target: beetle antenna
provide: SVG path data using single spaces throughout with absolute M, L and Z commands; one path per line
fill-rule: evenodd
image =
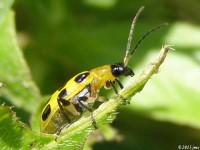
M 162 24 L 157 26 L 153 28 L 144 34 L 141 39 L 140 39 L 136 45 L 133 49 L 130 55 L 132 55 L 136 50 L 143 40 L 149 35 L 151 35 L 149 34 L 163 27 L 168 25 L 168 23 L 164 23 Z
M 137 12 L 134 18 L 133 19 L 129 34 L 128 39 L 126 51 L 124 59 L 124 65 L 126 66 L 128 63 L 128 59 L 130 51 L 130 50 L 132 39 L 134 32 L 135 24 L 137 20 L 137 19 L 143 10 L 144 8 L 144 6 L 140 7 L 140 8 Z
M 146 37 L 152 33 L 153 32 L 163 27 L 168 25 L 168 23 L 164 23 L 160 25 L 153 28 L 144 34 L 141 38 L 137 43 L 133 49 L 132 49 L 131 53 L 129 53 L 125 56 L 124 61 L 124 65 L 126 66 L 127 65 L 130 58 L 136 50 Z

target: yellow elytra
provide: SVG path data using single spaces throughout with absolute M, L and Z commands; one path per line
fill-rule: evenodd
M 124 88 L 118 78 L 118 77 L 123 76 L 133 76 L 134 72 L 127 65 L 129 61 L 130 57 L 134 53 L 136 49 L 146 36 L 147 36 L 152 32 L 167 24 L 163 24 L 154 28 L 146 33 L 139 41 L 134 48 L 130 51 L 130 47 L 133 33 L 136 20 L 142 11 L 144 7 L 141 7 L 134 18 L 132 23 L 130 33 L 128 38 L 128 42 L 126 52 L 124 59 L 124 63 L 117 63 L 109 65 L 105 65 L 91 70 L 92 71 L 85 71 L 80 73 L 76 75 L 67 82 L 64 86 L 60 88 L 52 95 L 47 103 L 44 108 L 41 115 L 41 132 L 51 134 L 57 133 L 58 134 L 61 132 L 62 128 L 66 127 L 78 120 L 85 111 L 90 111 L 92 123 L 96 129 L 97 127 L 95 120 L 92 114 L 93 109 L 92 108 L 93 103 L 98 99 L 100 90 L 103 86 L 107 89 L 113 88 L 116 94 L 126 102 L 126 98 L 119 94 L 115 86 L 115 82 L 119 84 L 120 88 Z

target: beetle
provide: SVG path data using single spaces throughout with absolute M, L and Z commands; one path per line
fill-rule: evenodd
M 163 24 L 152 29 L 145 34 L 139 41 L 134 48 L 130 52 L 130 48 L 135 24 L 138 17 L 145 7 L 141 7 L 136 14 L 133 20 L 128 38 L 127 49 L 126 47 L 126 52 L 123 63 L 116 63 L 95 68 L 89 71 L 85 71 L 78 74 L 73 77 L 65 84 L 56 91 L 50 98 L 46 104 L 41 114 L 41 132 L 51 134 L 60 134 L 61 130 L 65 127 L 70 125 L 74 122 L 78 120 L 85 111 L 90 111 L 92 123 L 96 129 L 97 125 L 92 113 L 93 111 L 92 106 L 96 100 L 98 100 L 100 90 L 103 86 L 107 89 L 113 88 L 115 93 L 125 102 L 127 102 L 123 96 L 119 94 L 117 89 L 114 84 L 117 83 L 122 90 L 123 86 L 118 78 L 121 76 L 134 76 L 133 70 L 129 67 L 127 65 L 131 57 L 137 48 L 144 39 L 146 37 L 152 32 L 166 25 L 167 24 Z

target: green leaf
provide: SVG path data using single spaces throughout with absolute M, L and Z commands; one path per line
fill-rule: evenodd
M 162 67 L 162 68 L 159 72 L 159 76 L 152 79 L 151 83 L 146 86 L 141 95 L 137 95 L 134 98 L 134 102 L 130 105 L 132 106 L 125 109 L 129 110 L 134 110 L 146 116 L 154 118 L 160 121 L 167 121 L 182 125 L 188 125 L 188 126 L 200 129 L 200 87 L 199 81 L 200 73 L 199 65 L 200 59 L 200 45 L 199 41 L 200 33 L 200 29 L 195 26 L 187 24 L 181 23 L 183 24 L 177 23 L 172 26 L 171 31 L 166 38 L 166 41 L 172 43 L 175 47 L 176 50 L 172 52 L 166 63 Z M 143 64 L 147 62 L 151 56 L 154 56 L 156 52 L 154 51 L 144 60 Z M 180 36 L 180 33 L 185 33 Z
M 1 90 L 1 95 L 4 99 L 2 100 L 1 98 L 1 103 L 4 103 L 4 100 L 6 99 L 10 102 L 17 107 L 22 109 L 29 113 L 35 111 L 36 106 L 37 106 L 40 99 L 40 95 L 39 91 L 32 80 L 30 73 L 30 72 L 25 61 L 22 53 L 17 44 L 16 36 L 15 31 L 14 24 L 14 17 L 13 12 L 9 11 L 10 12 L 5 13 L 5 19 L 0 29 L 0 56 L 1 60 L 0 67 L 0 82 L 2 82 L 5 86 Z
M 46 137 L 40 138 L 39 134 L 37 134 L 31 131 L 26 125 L 19 121 L 19 120 L 12 111 L 11 108 L 8 108 L 4 106 L 0 106 L 0 134 L 1 132 L 0 139 L 0 145 L 1 149 L 30 149 L 35 147 L 39 148 L 38 149 L 42 147 L 44 143 L 46 143 L 51 140 L 54 140 L 53 136 Z M 41 142 L 42 140 L 42 144 Z
M 1 0 L 0 3 L 0 29 L 1 27 L 4 22 L 6 15 L 10 8 L 13 3 L 14 0 Z
M 147 86 L 143 92 L 142 96 L 138 95 L 135 99 L 136 99 L 133 104 L 134 110 L 140 111 L 143 114 L 149 115 L 159 120 L 167 120 L 175 123 L 193 126 L 194 127 L 200 128 L 200 124 L 199 113 L 200 115 L 199 107 L 200 103 L 199 99 L 200 87 L 197 81 L 200 75 L 199 65 L 198 65 L 193 61 L 186 56 L 182 55 L 182 57 L 178 52 L 174 52 L 172 57 L 171 55 L 167 62 L 163 67 L 164 69 L 160 71 L 158 78 L 153 78 L 152 83 Z M 132 108 L 127 108 L 130 109 Z

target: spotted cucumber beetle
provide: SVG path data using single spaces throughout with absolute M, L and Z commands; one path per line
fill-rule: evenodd
M 115 85 L 115 81 L 119 86 L 122 90 L 123 86 L 117 77 L 124 76 L 134 76 L 134 73 L 131 68 L 127 66 L 128 62 L 129 62 L 130 58 L 133 54 L 142 41 L 152 32 L 166 25 L 167 24 L 163 24 L 152 29 L 145 34 L 131 51 L 130 50 L 132 38 L 136 21 L 141 12 L 143 11 L 144 7 L 141 7 L 136 14 L 133 20 L 128 38 L 128 42 L 124 59 L 123 63 L 117 63 L 109 65 L 105 65 L 91 70 L 92 71 L 85 71 L 80 73 L 76 75 L 72 78 L 63 86 L 56 91 L 50 98 L 43 110 L 41 116 L 41 132 L 51 134 L 60 133 L 62 128 L 68 126 L 79 119 L 86 110 L 90 112 L 91 116 L 92 123 L 96 129 L 97 127 L 95 120 L 92 114 L 92 106 L 96 100 L 98 100 L 100 90 L 103 86 L 107 89 L 113 88 L 115 93 L 123 100 L 126 102 L 126 98 L 119 94 Z

